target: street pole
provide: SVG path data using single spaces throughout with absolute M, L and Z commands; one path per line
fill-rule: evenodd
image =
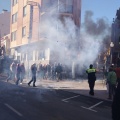
M 112 64 L 112 46 L 111 48 L 111 53 L 110 60 L 110 64 Z
M 112 41 L 110 44 L 110 62 L 111 66 L 112 64 L 113 60 L 112 62 L 113 56 L 113 51 L 114 43 Z

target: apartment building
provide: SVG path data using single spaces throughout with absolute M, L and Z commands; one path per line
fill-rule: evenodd
M 3 10 L 1 14 L 0 12 L 0 36 L 1 38 L 6 35 L 10 33 L 10 12 L 6 11 L 8 10 Z
M 119 8 L 116 13 L 115 19 L 113 19 L 113 22 L 111 28 L 112 28 L 111 33 L 111 43 L 113 44 L 110 44 L 111 50 L 111 55 L 112 59 L 111 57 L 112 63 L 117 64 L 118 64 L 119 60 L 118 62 L 119 59 L 117 58 L 120 58 L 120 8 Z
M 50 61 L 50 49 L 46 47 L 47 42 L 46 41 L 45 37 L 42 37 L 44 36 L 40 34 L 41 28 L 41 22 L 45 20 L 44 17 L 45 16 L 50 15 L 48 14 L 52 11 L 48 9 L 50 8 L 51 6 L 55 13 L 56 10 L 56 14 L 59 14 L 61 20 L 64 16 L 71 17 L 76 25 L 76 26 L 80 27 L 81 13 L 81 0 L 31 0 L 33 1 L 25 0 L 11 0 L 11 25 L 10 23 L 11 42 L 10 46 L 11 50 L 11 54 L 14 58 L 14 59 L 26 62 L 29 60 L 29 62 L 33 62 L 34 61 L 38 62 L 49 63 Z
M 11 36 L 9 35 L 10 33 L 10 12 L 6 11 L 8 10 L 3 9 L 2 12 L 1 14 L 0 12 L 0 46 L 1 50 L 0 51 L 1 51 L 1 55 L 0 56 L 4 54 L 5 52 L 6 50 L 7 52 L 7 56 L 8 54 L 8 50 L 10 46 L 7 44 L 11 44 L 9 43 L 10 41 L 8 36 Z M 1 60 L 1 56 L 0 58 Z

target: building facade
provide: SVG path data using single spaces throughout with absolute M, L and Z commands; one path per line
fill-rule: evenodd
M 113 45 L 111 44 L 113 46 L 109 46 L 111 47 L 111 53 L 112 57 L 111 60 L 112 58 L 112 63 L 117 64 L 118 64 L 118 60 L 120 63 L 119 58 L 120 60 L 120 9 L 118 9 L 116 13 L 115 19 L 113 19 L 112 28 L 111 39 L 111 43 L 112 41 Z
M 45 38 L 46 37 L 39 33 L 42 31 L 41 25 L 42 21 L 44 21 L 46 17 L 43 16 L 48 16 L 47 19 L 52 11 L 54 11 L 54 13 L 59 14 L 61 21 L 64 16 L 67 17 L 71 17 L 77 27 L 80 28 L 81 12 L 81 0 L 31 0 L 33 1 L 25 0 L 11 0 L 11 22 L 10 26 L 11 42 L 10 44 L 11 54 L 15 60 L 18 60 L 26 62 L 29 60 L 30 64 L 34 61 L 48 64 L 50 61 L 50 48 L 48 47 L 46 47 L 47 41 Z M 51 8 L 53 9 L 48 9 Z
M 0 12 L 0 38 L 1 38 L 6 35 L 10 33 L 10 12 L 6 11 L 8 10 L 3 10 L 1 14 Z
M 0 58 L 4 57 L 2 56 L 6 54 L 6 49 L 7 51 L 7 53 L 8 53 L 8 49 L 10 48 L 10 12 L 8 12 L 8 11 L 3 9 L 2 13 L 0 13 Z M 10 55 L 8 54 L 6 55 Z

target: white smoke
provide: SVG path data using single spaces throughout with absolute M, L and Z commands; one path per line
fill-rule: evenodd
M 65 62 L 64 59 L 65 58 L 67 54 L 74 55 L 72 54 L 76 54 L 75 51 L 75 46 L 76 48 L 75 44 L 78 38 L 79 41 L 80 36 L 75 36 L 77 35 L 76 31 L 77 29 L 76 25 L 75 25 L 73 20 L 70 18 L 65 17 L 63 21 L 62 21 L 57 17 L 59 16 L 55 16 L 51 15 L 50 17 L 49 15 L 49 20 L 46 15 L 44 22 L 42 23 L 42 27 L 40 26 L 41 31 L 40 33 L 46 36 L 42 36 L 47 39 L 47 42 L 46 47 L 49 47 L 51 51 L 54 51 L 59 54 L 59 61 L 57 62 L 63 62 L 61 63 Z
M 101 18 L 96 20 L 96 23 L 92 18 L 93 14 L 91 11 L 87 11 L 85 15 L 84 22 L 81 26 L 80 28 L 75 25 L 74 20 L 70 17 L 64 17 L 59 14 L 56 14 L 56 11 L 52 10 L 54 9 L 52 8 L 48 11 L 53 11 L 51 12 L 47 12 L 42 15 L 41 16 L 41 22 L 39 27 L 40 35 L 40 40 L 42 37 L 42 39 L 47 42 L 44 42 L 44 48 L 50 48 L 50 52 L 52 55 L 50 59 L 54 59 L 53 61 L 55 62 L 69 65 L 71 69 L 72 63 L 73 62 L 75 62 L 78 66 L 79 64 L 79 71 L 83 71 L 82 70 L 87 68 L 90 64 L 94 64 L 98 58 L 98 56 L 101 52 L 105 46 L 104 43 L 108 43 L 104 40 L 108 40 L 110 35 L 110 26 L 108 20 L 105 18 Z M 37 42 L 36 46 L 35 44 L 30 48 L 28 49 L 34 49 L 41 50 L 41 47 L 40 49 Z M 22 51 L 27 51 L 22 49 L 24 48 L 21 48 Z M 38 43 L 41 44 L 41 42 Z
M 84 23 L 81 26 L 81 32 L 80 34 L 79 28 L 75 25 L 73 20 L 69 17 L 64 17 L 61 22 L 60 17 L 61 16 L 58 16 L 51 14 L 48 16 L 44 17 L 44 21 L 42 25 L 41 32 L 41 34 L 44 33 L 42 34 L 46 33 L 45 36 L 46 34 L 45 38 L 47 38 L 48 43 L 45 45 L 50 47 L 51 51 L 56 51 L 58 54 L 57 58 L 58 57 L 57 62 L 60 62 L 65 63 L 65 59 L 63 58 L 67 57 L 67 63 L 70 63 L 71 66 L 72 62 L 71 64 L 72 61 L 78 62 L 77 63 L 81 69 L 85 68 L 89 66 L 89 64 L 93 64 L 96 60 L 103 49 L 104 47 L 103 45 L 105 41 L 104 42 L 104 38 L 110 34 L 110 27 L 106 18 L 101 18 L 96 21 L 96 22 L 92 20 L 92 15 L 94 14 L 90 11 L 87 11 L 85 17 Z

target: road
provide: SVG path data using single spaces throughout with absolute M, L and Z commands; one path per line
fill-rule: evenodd
M 105 101 L 98 99 L 93 98 L 84 96 L 59 89 L 58 90 L 50 89 L 43 88 L 42 86 L 38 88 L 28 87 L 27 85 L 21 86 L 16 86 L 16 85 L 0 81 L 0 120 L 90 120 L 88 119 L 95 120 L 111 120 L 111 102 Z

